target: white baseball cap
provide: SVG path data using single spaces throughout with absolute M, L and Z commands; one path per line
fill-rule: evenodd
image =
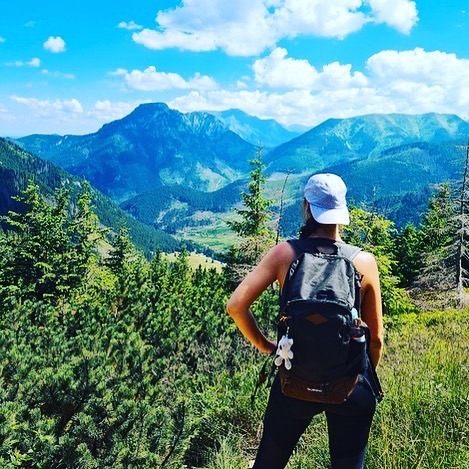
M 327 173 L 313 175 L 309 179 L 304 190 L 304 196 L 310 205 L 311 214 L 318 223 L 325 224 L 339 224 L 346 225 L 350 223 L 349 213 L 346 202 L 346 195 L 347 189 L 343 180 L 338 175 Z

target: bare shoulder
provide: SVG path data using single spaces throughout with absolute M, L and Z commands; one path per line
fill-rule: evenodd
M 361 251 L 354 259 L 354 264 L 358 271 L 363 275 L 363 279 L 365 284 L 374 283 L 379 281 L 379 276 L 377 264 L 375 257 L 370 253 L 366 251 Z
M 294 250 L 290 243 L 286 242 L 283 242 L 276 245 L 269 250 L 265 257 L 275 259 L 276 261 L 281 263 L 285 261 L 291 262 L 294 258 L 295 254 Z
M 276 279 L 282 284 L 286 273 L 291 263 L 295 257 L 295 252 L 292 246 L 287 242 L 283 242 L 276 245 L 270 249 L 261 261 L 256 270 L 261 271 L 266 269 L 273 273 Z
M 354 262 L 357 266 L 362 266 L 366 268 L 376 268 L 376 260 L 374 256 L 370 253 L 366 251 L 360 251 L 357 255 L 354 260 Z
M 271 266 L 281 267 L 285 265 L 289 265 L 295 257 L 295 253 L 293 247 L 287 242 L 282 242 L 272 247 L 267 253 L 262 260 L 260 264 L 267 264 Z

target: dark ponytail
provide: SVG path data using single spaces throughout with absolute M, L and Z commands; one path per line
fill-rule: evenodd
M 300 228 L 299 235 L 299 239 L 305 239 L 315 233 L 320 224 L 315 220 L 311 214 L 309 209 L 309 205 L 305 202 L 304 208 L 305 224 Z

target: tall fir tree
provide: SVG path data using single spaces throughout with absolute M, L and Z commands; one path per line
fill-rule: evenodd
M 429 201 L 429 208 L 423 219 L 421 227 L 420 262 L 420 270 L 412 286 L 412 292 L 418 305 L 427 309 L 432 308 L 461 307 L 467 303 L 466 297 L 463 287 L 462 259 L 466 257 L 464 242 L 467 237 L 465 233 L 467 225 L 464 221 L 465 217 L 464 211 L 458 211 L 458 201 L 455 197 L 449 183 L 443 183 Z
M 226 267 L 225 272 L 229 283 L 235 286 L 260 259 L 275 242 L 275 231 L 268 225 L 271 221 L 271 214 L 269 210 L 273 202 L 264 197 L 264 187 L 266 179 L 264 172 L 265 166 L 262 160 L 262 147 L 258 147 L 255 158 L 249 162 L 252 168 L 247 192 L 241 194 L 243 200 L 244 208 L 234 210 L 239 218 L 228 222 L 228 226 L 236 233 L 240 240 L 238 244 L 231 247 L 226 257 Z
M 40 192 L 38 184 L 30 183 L 22 194 L 15 198 L 24 209 L 18 212 L 11 211 L 3 220 L 11 229 L 5 236 L 5 241 L 8 246 L 8 256 L 3 259 L 3 277 L 10 285 L 13 278 L 19 297 L 32 299 L 57 301 L 59 295 L 65 296 L 85 282 L 92 257 L 96 254 L 96 246 L 101 236 L 96 217 L 90 207 L 91 200 L 89 189 L 85 186 L 78 197 L 77 208 L 75 212 L 71 209 L 69 188 L 61 188 L 56 191 L 52 201 L 48 201 Z

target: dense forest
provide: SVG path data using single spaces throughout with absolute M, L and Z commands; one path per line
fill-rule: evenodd
M 225 312 L 225 304 L 236 281 L 235 276 L 249 268 L 276 238 L 269 230 L 268 202 L 262 198 L 262 163 L 254 159 L 251 181 L 243 195 L 245 206 L 231 226 L 241 240 L 227 253 L 225 269 L 189 268 L 186 249 L 182 249 L 174 262 L 158 251 L 149 260 L 132 243 L 125 227 L 110 238 L 98 222 L 89 187 L 84 186 L 74 202 L 66 188 L 47 198 L 33 182 L 16 200 L 22 210 L 12 211 L 2 220 L 8 229 L 0 233 L 0 466 L 34 468 L 184 468 L 245 468 L 255 451 L 267 390 L 262 388 L 254 402 L 250 401 L 264 357 L 258 356 L 240 335 Z M 388 219 L 360 208 L 352 208 L 352 223 L 343 233 L 348 242 L 359 244 L 374 254 L 380 267 L 387 332 L 385 358 L 380 370 L 387 396 L 379 409 L 370 445 L 369 468 L 439 467 L 461 468 L 469 459 L 465 421 L 469 408 L 467 335 L 469 319 L 465 298 L 465 227 L 458 203 L 463 199 L 444 184 L 432 197 L 420 226 L 409 225 L 398 231 Z M 327 443 L 320 419 L 303 438 L 305 450 L 295 455 L 289 468 L 327 468 Z M 257 301 L 254 312 L 262 329 L 274 335 L 278 294 L 275 285 Z
M 23 207 L 14 197 L 26 188 L 31 179 L 38 185 L 41 192 L 47 199 L 52 198 L 56 188 L 64 186 L 69 187 L 71 198 L 75 200 L 83 185 L 87 184 L 84 180 L 73 176 L 57 166 L 26 151 L 17 145 L 0 137 L 0 215 L 6 215 L 9 210 L 21 211 Z M 138 221 L 123 210 L 116 204 L 94 188 L 90 188 L 94 210 L 98 217 L 101 225 L 111 228 L 116 232 L 120 226 L 125 225 L 133 242 L 148 256 L 159 248 L 164 251 L 170 252 L 179 248 L 179 243 L 170 235 L 162 231 L 156 230 Z M 4 222 L 0 222 L 0 227 L 4 226 Z

